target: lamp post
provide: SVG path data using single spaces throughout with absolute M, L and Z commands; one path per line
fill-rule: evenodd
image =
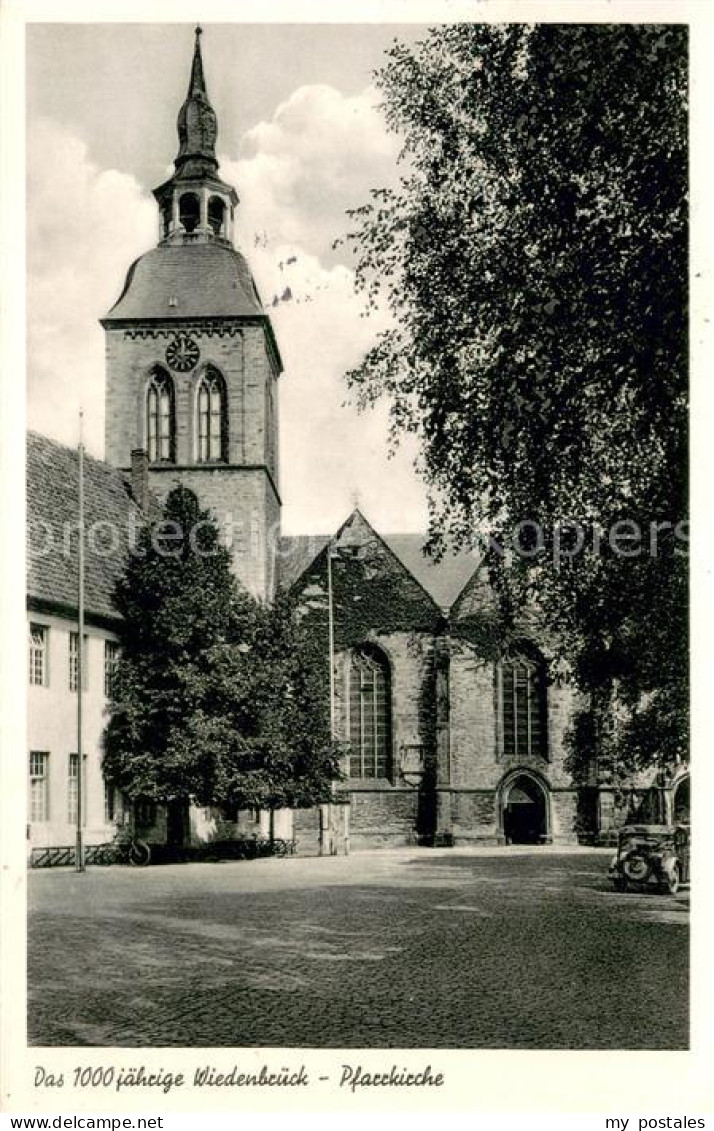
M 334 616 L 333 593 L 332 562 L 335 555 L 332 544 L 328 542 L 327 553 L 328 626 L 329 693 L 330 725 L 330 735 L 331 745 L 334 745 L 336 728 L 335 721 L 335 691 L 334 668 Z M 321 807 L 321 831 L 320 852 L 324 855 L 335 855 L 334 834 L 334 822 L 333 805 L 331 801 Z M 331 793 L 334 798 L 335 786 L 334 780 L 331 784 Z
M 327 556 L 328 602 L 328 635 L 330 687 L 330 733 L 331 741 L 335 741 L 335 691 L 334 668 L 334 614 L 333 595 L 332 562 L 336 555 L 331 545 L 329 545 Z
M 85 872 L 83 836 L 83 815 L 84 801 L 83 778 L 83 719 L 82 715 L 83 701 L 84 629 L 84 456 L 83 433 L 83 413 L 80 409 L 79 420 L 78 472 L 79 477 L 78 490 L 78 627 L 77 650 L 77 792 L 75 868 L 78 873 Z
M 334 619 L 334 596 L 332 562 L 340 556 L 330 542 L 327 552 L 328 612 L 328 636 L 330 691 L 330 737 L 333 745 L 336 739 L 335 658 Z M 327 826 L 327 855 L 337 855 L 337 849 L 335 831 L 334 799 L 336 791 L 334 779 L 331 784 L 331 791 L 333 800 L 328 807 L 329 819 Z M 341 806 L 344 837 L 344 854 L 349 855 L 349 805 Z

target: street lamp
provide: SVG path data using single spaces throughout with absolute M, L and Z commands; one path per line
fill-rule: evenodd
M 331 746 L 334 746 L 336 728 L 335 715 L 334 643 L 334 616 L 333 593 L 332 560 L 338 556 L 331 543 L 327 544 L 328 627 L 329 689 L 330 731 Z M 321 828 L 320 849 L 322 855 L 336 855 L 334 840 L 334 818 L 332 801 L 321 806 Z M 334 799 L 335 784 L 332 780 L 331 785 L 331 794 Z
M 334 596 L 332 563 L 339 558 L 339 553 L 332 543 L 328 543 L 327 552 L 328 624 L 328 639 L 330 690 L 330 736 L 333 747 L 336 739 L 335 659 L 334 622 Z M 326 831 L 326 846 L 328 855 L 337 855 L 337 849 L 335 841 L 334 812 L 334 800 L 336 792 L 336 784 L 334 779 L 331 783 L 332 801 L 325 808 L 328 818 L 323 820 L 323 827 Z M 348 827 L 349 811 L 348 807 L 343 807 L 344 846 L 345 855 L 349 853 L 349 836 Z
M 332 569 L 332 561 L 338 557 L 336 550 L 329 543 L 327 555 L 328 603 L 328 620 L 330 695 L 330 736 L 333 743 L 335 739 L 335 691 L 334 668 L 334 615 Z

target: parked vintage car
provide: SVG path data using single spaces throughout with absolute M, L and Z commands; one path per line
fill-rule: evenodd
M 690 830 L 688 826 L 640 825 L 630 825 L 619 830 L 617 851 L 610 864 L 609 875 L 618 891 L 626 891 L 630 885 L 640 886 L 654 884 L 661 890 L 674 894 L 682 883 L 690 883 Z

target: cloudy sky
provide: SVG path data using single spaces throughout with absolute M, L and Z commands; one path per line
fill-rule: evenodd
M 392 459 L 387 456 L 386 407 L 361 415 L 345 403 L 348 393 L 343 377 L 385 323 L 382 316 L 362 317 L 362 302 L 354 295 L 350 253 L 333 251 L 332 242 L 346 229 L 345 209 L 366 201 L 369 190 L 394 181 L 399 140 L 386 133 L 371 76 L 393 39 L 419 39 L 425 28 L 384 25 L 205 25 L 202 43 L 207 86 L 220 125 L 217 147 L 223 178 L 236 186 L 241 198 L 238 244 L 247 255 L 266 306 L 289 285 L 293 298 L 270 309 L 285 365 L 281 386 L 281 451 L 284 530 L 289 533 L 334 530 L 356 502 L 382 531 L 420 530 L 426 526 L 425 494 L 412 465 L 417 450 L 406 442 Z M 193 25 L 35 24 L 27 28 L 28 295 L 28 424 L 66 443 L 76 443 L 78 407 L 84 406 L 87 448 L 103 456 L 104 406 L 103 332 L 97 322 L 118 297 L 129 263 L 156 243 L 157 221 L 151 191 L 170 172 L 177 147 L 176 116 L 185 95 L 193 46 Z

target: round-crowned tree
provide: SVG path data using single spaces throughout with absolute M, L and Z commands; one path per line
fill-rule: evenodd
M 146 798 L 171 806 L 206 805 L 269 809 L 313 804 L 330 798 L 331 783 L 339 777 L 337 754 L 330 737 L 326 664 L 302 633 L 289 603 L 283 597 L 270 607 L 260 604 L 240 588 L 230 569 L 230 556 L 209 513 L 201 510 L 193 492 L 179 486 L 168 495 L 161 519 L 143 528 L 116 589 L 115 605 L 122 618 L 119 664 L 114 674 L 103 760 L 104 776 L 131 799 Z

